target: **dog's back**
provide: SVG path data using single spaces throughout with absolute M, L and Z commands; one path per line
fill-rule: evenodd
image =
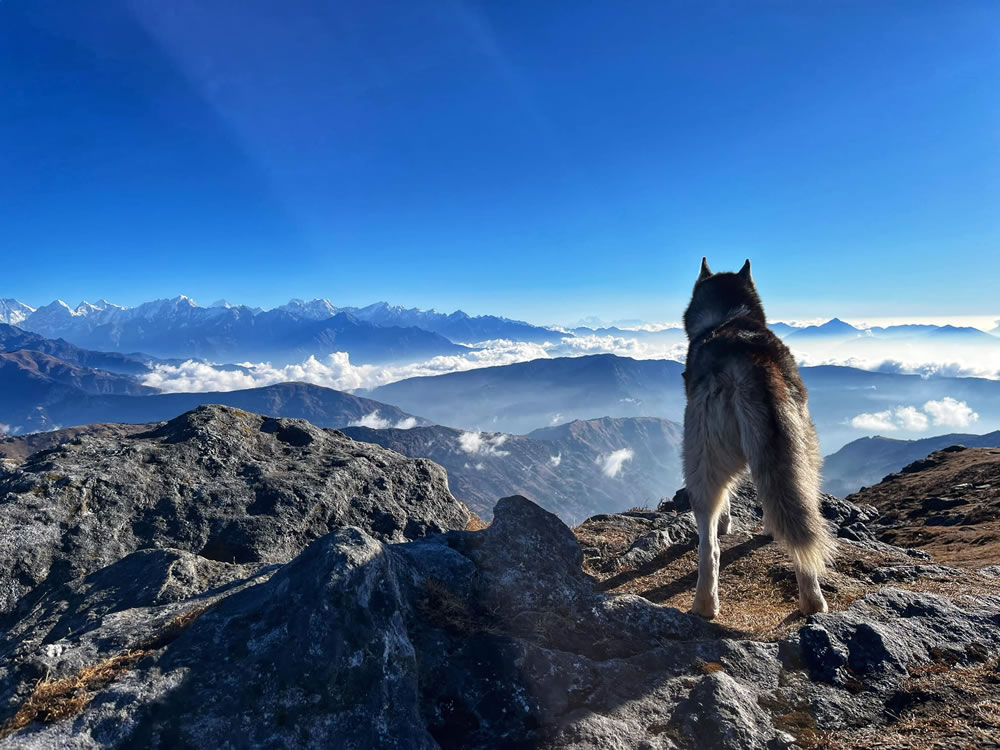
M 705 264 L 684 320 L 690 340 L 685 381 L 687 404 L 685 415 L 685 471 L 693 507 L 713 525 L 717 516 L 726 514 L 728 485 L 749 464 L 765 513 L 765 529 L 787 545 L 799 576 L 803 611 L 826 609 L 816 579 L 832 556 L 833 543 L 819 510 L 819 470 L 821 461 L 815 431 L 808 412 L 807 393 L 790 350 L 769 328 L 749 271 L 749 260 L 739 274 L 711 274 Z

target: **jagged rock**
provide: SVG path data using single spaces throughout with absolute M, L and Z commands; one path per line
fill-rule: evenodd
M 929 662 L 935 653 L 954 653 L 956 662 L 981 661 L 976 654 L 996 648 L 1000 643 L 1000 630 L 997 619 L 1000 614 L 1000 597 L 983 597 L 980 601 L 960 607 L 944 597 L 888 588 L 865 597 L 841 613 L 814 616 L 809 624 L 798 631 L 801 659 L 813 678 L 838 685 L 863 678 L 868 689 L 878 690 L 899 681 L 909 665 Z
M 311 541 L 342 525 L 354 525 L 385 541 L 401 541 L 466 526 L 468 510 L 450 495 L 444 470 L 427 460 L 406 458 L 373 445 L 354 442 L 338 432 L 317 428 L 303 420 L 273 419 L 227 407 L 205 405 L 148 432 L 126 437 L 89 438 L 38 453 L 16 468 L 6 464 L 0 475 L 0 617 L 37 599 L 42 590 L 102 568 L 143 547 L 175 547 L 223 562 L 287 562 Z
M 0 474 L 0 517 L 34 521 L 26 527 L 52 558 L 98 549 L 79 543 L 80 535 L 104 533 L 106 548 L 92 564 L 85 557 L 21 598 L 0 636 L 0 748 L 290 747 L 678 749 L 795 747 L 797 732 L 886 726 L 911 698 L 906 681 L 923 665 L 987 666 L 1000 646 L 1000 593 L 956 598 L 871 586 L 870 579 L 953 586 L 968 575 L 940 565 L 913 565 L 903 552 L 880 541 L 842 539 L 851 568 L 868 587 L 842 610 L 785 623 L 765 640 L 651 602 L 657 592 L 607 594 L 584 569 L 607 567 L 619 581 L 659 565 L 697 540 L 690 512 L 675 509 L 598 516 L 583 526 L 604 528 L 617 542 L 612 551 L 595 542 L 584 549 L 561 520 L 520 496 L 499 500 L 490 527 L 465 532 L 463 508 L 450 498 L 440 473 L 393 454 L 299 422 L 209 410 L 158 432 L 111 444 L 60 449 Z M 314 533 L 295 503 L 279 504 L 268 517 L 275 533 L 253 537 L 253 560 L 215 560 L 174 528 L 209 526 L 222 510 L 244 520 L 246 474 L 233 469 L 250 461 L 269 468 L 293 497 L 348 493 L 339 522 Z M 31 491 L 72 485 L 43 479 L 48 471 L 98 478 L 113 472 L 117 460 L 136 476 L 134 490 L 112 475 L 116 492 L 98 503 L 110 525 L 82 526 L 57 502 L 75 495 Z M 727 535 L 728 553 L 782 552 L 754 531 L 752 494 L 734 494 L 735 534 Z M 157 524 L 145 494 L 186 478 L 204 490 L 196 503 L 174 503 L 177 515 Z M 824 499 L 824 512 L 834 525 L 867 525 L 865 508 Z M 769 592 L 791 577 L 783 552 L 772 566 L 750 566 Z M 156 484 L 139 458 L 158 456 Z M 409 512 L 421 523 L 379 524 Z M 0 554 L 31 554 L 29 547 L 0 547 Z M 111 540 L 112 519 L 128 542 Z
M 691 739 L 696 747 L 715 748 L 722 750 L 764 750 L 774 738 L 774 730 L 769 716 L 757 705 L 754 694 L 723 672 L 717 672 L 703 677 L 685 700 L 678 705 L 676 713 L 677 719 L 684 734 Z

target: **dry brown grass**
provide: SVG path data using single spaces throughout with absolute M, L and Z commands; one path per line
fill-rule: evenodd
M 140 660 L 173 641 L 188 627 L 207 610 L 208 606 L 191 608 L 173 618 L 154 636 L 136 648 L 115 654 L 96 664 L 85 667 L 73 674 L 53 680 L 49 675 L 40 680 L 12 718 L 0 727 L 0 740 L 32 723 L 54 723 L 78 714 L 88 706 L 98 692 L 131 670 Z
M 817 731 L 807 726 L 786 728 L 805 750 L 855 750 L 859 748 L 885 748 L 891 750 L 938 750 L 1000 748 L 1000 679 L 997 671 L 1000 664 L 995 657 L 990 662 L 969 666 L 958 666 L 944 655 L 928 663 L 911 665 L 908 670 L 911 677 L 902 683 L 904 692 L 929 698 L 913 706 L 887 725 L 832 731 Z
M 119 653 L 97 664 L 84 668 L 75 674 L 55 680 L 48 677 L 41 679 L 14 716 L 0 730 L 1 739 L 34 722 L 53 723 L 77 714 L 87 706 L 97 692 L 130 670 L 140 660 L 154 651 L 146 649 L 140 649 Z
M 721 610 L 716 622 L 747 637 L 763 640 L 779 640 L 802 623 L 797 607 L 797 586 L 790 562 L 782 547 L 765 537 L 742 533 L 721 537 L 720 597 Z M 690 609 L 697 577 L 697 551 L 695 545 L 672 547 L 652 566 L 639 570 L 627 570 L 606 563 L 614 560 L 632 544 L 635 537 L 620 526 L 589 521 L 574 530 L 583 545 L 596 549 L 600 554 L 596 562 L 587 566 L 587 572 L 599 579 L 608 593 L 633 593 L 659 604 L 685 610 Z M 845 543 L 841 545 L 835 565 L 823 579 L 823 589 L 832 611 L 842 610 L 858 599 L 883 587 L 870 582 L 867 574 L 877 567 L 914 563 L 913 559 L 899 554 L 866 551 Z M 944 595 L 954 599 L 964 596 L 980 596 L 984 593 L 1000 594 L 1000 582 L 971 574 L 944 582 L 925 579 L 888 584 L 898 588 Z
M 489 526 L 485 521 L 470 509 L 469 512 L 469 517 L 465 527 L 465 531 L 479 531 L 485 529 Z

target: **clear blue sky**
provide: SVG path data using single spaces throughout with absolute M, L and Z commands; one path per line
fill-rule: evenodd
M 1000 272 L 1000 2 L 605 2 L 315 2 L 311 0 L 101 0 L 3 0 L 0 9 L 0 294 L 33 303 L 103 297 L 126 304 L 184 292 L 206 305 L 218 297 L 267 306 L 297 297 L 325 296 L 342 305 L 376 301 L 504 314 L 547 323 L 593 316 L 676 320 L 703 253 L 718 267 L 735 267 L 749 255 L 772 316 L 994 314 Z

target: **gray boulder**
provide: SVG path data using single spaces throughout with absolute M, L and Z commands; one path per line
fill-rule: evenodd
M 341 526 L 354 525 L 380 540 L 398 542 L 466 526 L 469 511 L 449 493 L 445 471 L 428 460 L 407 458 L 373 445 L 354 442 L 337 431 L 318 428 L 302 420 L 270 418 L 223 406 L 202 406 L 148 432 L 124 437 L 88 437 L 33 455 L 19 466 L 0 462 L 0 625 L 6 612 L 23 611 L 48 588 L 103 568 L 144 547 L 169 547 L 185 550 L 213 560 L 232 563 L 286 563 L 310 542 Z

